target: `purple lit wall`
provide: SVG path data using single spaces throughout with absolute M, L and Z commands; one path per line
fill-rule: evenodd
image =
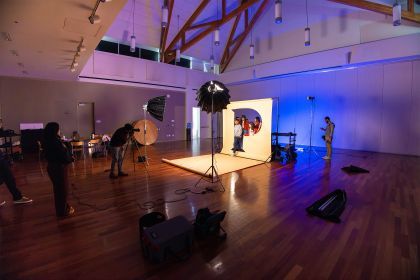
M 151 89 L 136 87 L 72 81 L 55 81 L 28 79 L 10 78 L 0 77 L 0 101 L 3 123 L 6 128 L 19 131 L 19 124 L 36 122 L 45 124 L 50 121 L 55 121 L 59 122 L 65 135 L 69 138 L 73 130 L 77 130 L 77 103 L 82 102 L 93 102 L 95 106 L 96 134 L 111 133 L 128 122 L 132 122 L 144 118 L 142 107 L 151 98 L 163 95 L 169 95 L 163 122 L 149 118 L 160 128 L 158 141 L 185 140 L 185 92 L 180 92 L 167 90 Z
M 263 98 L 279 98 L 279 132 L 296 131 L 298 144 L 308 145 L 310 137 L 311 109 L 311 103 L 305 98 L 309 96 L 315 96 L 315 105 L 313 133 L 313 146 L 324 146 L 321 136 L 322 132 L 319 128 L 325 125 L 323 120 L 324 116 L 330 116 L 336 125 L 334 141 L 334 146 L 340 148 L 384 152 L 390 153 L 420 155 L 420 60 L 379 64 L 350 69 L 308 74 L 299 74 L 291 76 L 253 82 L 229 87 L 233 101 Z M 276 121 L 276 105 L 274 105 L 273 124 L 274 131 L 277 125 Z

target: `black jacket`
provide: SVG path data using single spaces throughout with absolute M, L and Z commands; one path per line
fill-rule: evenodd
M 117 129 L 114 134 L 113 134 L 110 142 L 110 146 L 113 147 L 120 147 L 127 143 L 129 137 L 129 133 L 125 127 L 120 127 L 122 128 Z
M 43 146 L 46 158 L 49 163 L 56 163 L 67 164 L 72 162 L 72 157 L 71 152 L 61 140 L 58 136 L 56 138 L 44 141 Z

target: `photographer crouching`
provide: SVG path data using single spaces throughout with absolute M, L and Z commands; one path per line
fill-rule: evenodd
M 132 136 L 134 132 L 134 127 L 130 124 L 125 124 L 124 127 L 118 128 L 112 136 L 110 143 L 110 148 L 112 157 L 111 168 L 109 176 L 111 179 L 115 179 L 119 177 L 128 176 L 128 174 L 122 171 L 122 166 L 124 157 L 124 153 L 126 149 L 125 147 L 128 141 Z M 116 162 L 118 169 L 118 173 L 116 176 L 114 172 Z

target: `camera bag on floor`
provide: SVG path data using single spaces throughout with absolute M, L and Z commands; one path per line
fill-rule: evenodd
M 172 256 L 178 260 L 187 260 L 191 254 L 193 235 L 193 228 L 189 221 L 184 216 L 177 216 L 173 218 L 156 224 L 150 227 L 145 228 L 142 237 L 142 244 L 144 255 L 153 262 L 161 262 L 165 260 L 170 256 Z
M 145 248 L 143 240 L 144 236 L 144 230 L 157 224 L 165 221 L 166 220 L 166 216 L 162 213 L 158 212 L 151 212 L 140 217 L 139 222 L 139 235 L 142 249 L 144 257 L 148 257 L 147 252 L 148 254 L 148 252 Z
M 194 229 L 197 236 L 203 238 L 208 236 L 215 235 L 223 239 L 227 237 L 226 231 L 222 228 L 221 223 L 226 215 L 226 211 L 218 212 L 219 211 L 214 212 L 210 212 L 209 208 L 202 208 L 197 211 L 197 213 L 194 225 Z M 219 232 L 222 231 L 222 233 Z
M 343 190 L 335 190 L 335 191 L 325 196 L 311 205 L 306 210 L 309 214 L 337 223 L 341 223 L 340 216 L 344 210 L 347 199 L 346 192 Z

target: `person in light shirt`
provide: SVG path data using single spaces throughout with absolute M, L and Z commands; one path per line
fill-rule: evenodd
M 332 152 L 332 145 L 333 135 L 335 127 L 335 125 L 331 120 L 329 116 L 326 116 L 324 119 L 327 125 L 325 128 L 321 128 L 321 130 L 325 131 L 323 138 L 326 144 L 327 153 L 326 156 L 323 157 L 324 160 L 331 160 Z
M 232 151 L 233 149 L 233 155 L 236 155 L 236 152 L 239 151 L 243 151 L 241 146 L 241 142 L 243 133 L 243 131 L 242 127 L 240 123 L 240 119 L 238 118 L 235 119 L 234 132 L 234 141 Z

